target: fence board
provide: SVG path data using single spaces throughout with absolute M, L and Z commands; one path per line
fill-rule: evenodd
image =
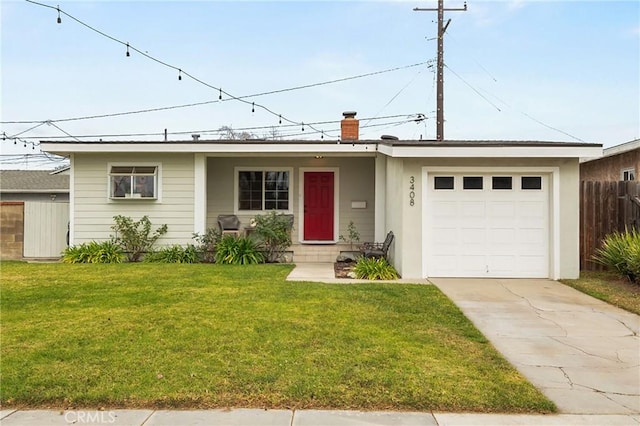
M 640 229 L 640 204 L 636 201 L 640 195 L 640 183 L 633 181 L 621 182 L 595 181 L 581 181 L 580 188 L 580 263 L 581 270 L 603 270 L 602 266 L 597 264 L 591 260 L 595 252 L 600 246 L 605 236 L 613 232 L 633 228 Z

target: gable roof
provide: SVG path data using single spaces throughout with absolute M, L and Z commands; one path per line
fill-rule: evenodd
M 64 193 L 69 193 L 69 175 L 61 174 L 54 174 L 50 171 L 18 170 L 0 170 L 0 192 L 10 192 L 49 193 L 51 192 Z

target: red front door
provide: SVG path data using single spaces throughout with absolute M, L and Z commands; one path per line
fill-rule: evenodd
M 304 172 L 304 240 L 309 241 L 332 241 L 334 238 L 334 172 Z

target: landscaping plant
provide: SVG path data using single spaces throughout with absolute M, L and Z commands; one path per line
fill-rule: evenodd
M 143 216 L 139 221 L 135 221 L 131 218 L 120 215 L 114 216 L 115 224 L 111 228 L 116 232 L 112 239 L 115 243 L 121 246 L 130 262 L 138 262 L 145 253 L 151 251 L 152 247 L 159 238 L 167 232 L 167 227 L 166 223 L 151 233 L 151 223 L 147 215 Z
M 264 262 L 264 257 L 257 244 L 253 239 L 244 237 L 238 237 L 231 235 L 224 235 L 217 244 L 215 257 L 216 263 L 225 264 L 239 264 L 244 265 L 262 263 Z
M 602 247 L 596 250 L 593 260 L 626 277 L 632 282 L 637 282 L 640 278 L 640 230 L 631 228 L 624 231 L 626 232 L 615 232 L 606 236 L 603 242 Z
M 350 221 L 350 222 L 347 228 L 348 235 L 346 237 L 342 235 L 338 236 L 340 240 L 350 244 L 350 250 L 353 251 L 353 243 L 355 242 L 359 242 L 360 240 L 360 235 L 353 221 Z
M 196 247 L 190 244 L 185 247 L 179 245 L 175 245 L 163 248 L 154 252 L 147 253 L 144 258 L 144 262 L 151 263 L 198 263 L 200 260 L 200 254 Z
M 62 263 L 121 263 L 124 257 L 121 247 L 111 241 L 98 242 L 94 241 L 91 242 L 67 247 L 62 254 Z
M 204 234 L 194 233 L 193 238 L 197 244 L 195 246 L 198 251 L 203 262 L 207 263 L 211 263 L 215 262 L 215 251 L 217 243 L 220 241 L 221 235 L 220 231 L 215 228 L 208 228 Z
M 399 274 L 392 265 L 391 265 L 383 258 L 369 258 L 361 257 L 357 262 L 353 270 L 357 278 L 361 279 L 376 280 L 393 280 L 399 278 Z
M 260 247 L 263 251 L 265 260 L 270 263 L 277 262 L 281 259 L 283 254 L 291 244 L 291 224 L 287 216 L 272 211 L 265 215 L 259 215 L 255 217 L 256 226 L 253 233 L 259 242 Z

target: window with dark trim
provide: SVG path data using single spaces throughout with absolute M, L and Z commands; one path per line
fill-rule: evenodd
M 492 179 L 492 189 L 495 190 L 511 190 L 512 188 L 512 177 L 510 176 L 493 176 Z
M 238 171 L 238 210 L 278 210 L 289 211 L 289 196 L 290 172 L 285 170 L 273 171 Z
M 454 189 L 454 177 L 452 176 L 436 176 L 434 179 L 434 189 L 437 190 L 450 190 Z
M 464 176 L 463 179 L 463 189 L 468 190 L 482 190 L 483 188 L 483 177 L 481 176 Z
M 542 188 L 542 180 L 541 176 L 525 176 L 521 177 L 521 186 L 522 190 L 541 190 Z
M 110 198 L 115 199 L 157 199 L 157 166 L 111 166 L 109 174 L 109 190 Z

